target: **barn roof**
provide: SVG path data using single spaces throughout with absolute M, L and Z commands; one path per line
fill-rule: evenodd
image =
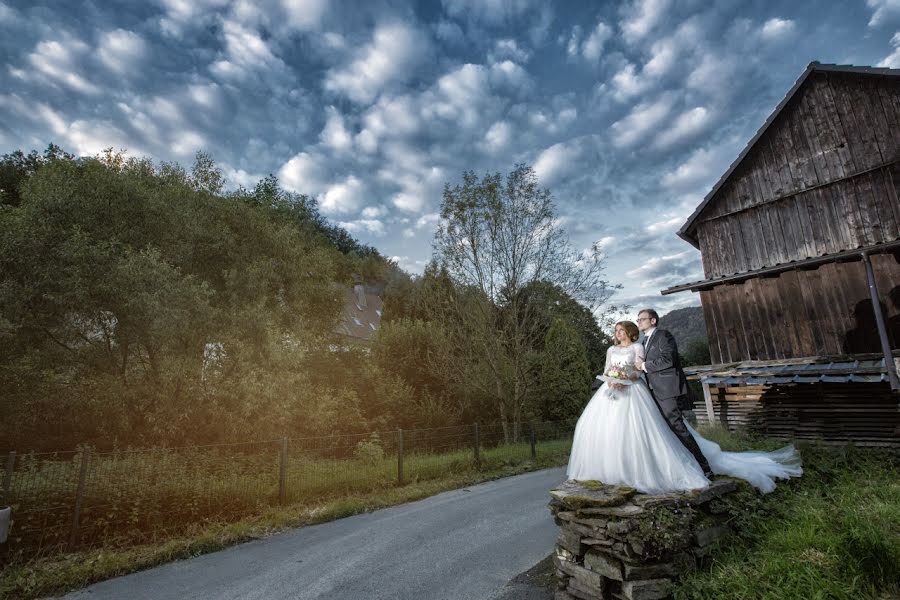
M 693 228 L 696 220 L 712 199 L 775 120 L 812 73 L 817 72 L 831 72 L 879 76 L 900 77 L 900 69 L 878 68 L 874 67 L 830 64 L 823 64 L 813 60 L 807 67 L 792 87 L 741 152 L 705 197 L 678 232 L 678 236 L 699 249 L 699 244 L 694 234 Z

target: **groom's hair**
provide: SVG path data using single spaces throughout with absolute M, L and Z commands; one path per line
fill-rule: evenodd
M 650 308 L 644 308 L 639 311 L 638 316 L 642 313 L 646 313 L 651 319 L 655 319 L 658 325 L 659 315 L 654 309 Z

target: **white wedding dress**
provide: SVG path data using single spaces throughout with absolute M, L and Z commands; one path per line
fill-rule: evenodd
M 567 478 L 577 480 L 597 480 L 604 483 L 631 486 L 643 493 L 654 494 L 703 488 L 710 484 L 697 461 L 671 430 L 642 378 L 620 390 L 609 390 L 606 382 L 600 387 L 586 406 L 576 426 L 567 472 Z M 773 452 L 723 452 L 717 443 L 704 438 L 688 425 L 688 430 L 694 437 L 714 473 L 744 479 L 765 494 L 775 489 L 775 480 L 803 474 L 799 456 L 792 445 Z M 606 367 L 629 365 L 633 367 L 637 356 L 643 357 L 643 346 L 635 343 L 626 347 L 614 346 L 607 350 Z

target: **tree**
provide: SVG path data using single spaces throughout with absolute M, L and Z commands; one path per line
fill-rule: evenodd
M 570 419 L 578 416 L 581 412 L 590 396 L 591 384 L 591 374 L 584 345 L 575 329 L 558 317 L 553 322 L 546 336 L 541 361 L 541 371 L 538 396 L 535 403 L 539 417 L 554 420 Z
M 459 361 L 456 375 L 460 383 L 475 386 L 496 405 L 507 438 L 517 438 L 526 403 L 534 390 L 537 354 L 536 347 L 542 332 L 536 312 L 523 293 L 529 286 L 544 281 L 556 286 L 572 297 L 594 308 L 606 301 L 614 290 L 602 277 L 603 259 L 597 246 L 584 253 L 574 252 L 557 221 L 551 193 L 539 187 L 533 168 L 519 164 L 504 180 L 499 173 L 478 178 L 473 172 L 464 172 L 461 186 L 445 186 L 441 208 L 441 222 L 434 240 L 434 258 L 457 284 L 456 295 L 447 302 L 454 318 L 448 319 L 456 345 L 456 354 L 466 359 Z
M 560 289 L 559 287 L 547 282 L 542 281 L 529 284 L 522 293 L 526 303 L 531 307 L 546 333 L 558 318 L 568 325 L 578 334 L 585 349 L 590 372 L 596 374 L 603 370 L 607 348 L 612 344 L 612 339 L 602 331 L 593 312 Z
M 685 348 L 681 353 L 681 361 L 683 366 L 708 365 L 712 363 L 707 338 L 694 338 L 689 340 Z

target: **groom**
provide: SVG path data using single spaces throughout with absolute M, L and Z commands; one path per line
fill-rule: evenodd
M 707 461 L 693 437 L 685 426 L 682 413 L 679 407 L 681 402 L 688 393 L 686 377 L 681 367 L 676 343 L 673 336 L 668 331 L 657 328 L 658 314 L 654 309 L 642 309 L 636 319 L 638 327 L 643 333 L 644 361 L 638 360 L 637 367 L 646 373 L 646 377 L 653 396 L 662 414 L 675 434 L 696 459 L 707 477 L 711 478 L 713 474 Z

